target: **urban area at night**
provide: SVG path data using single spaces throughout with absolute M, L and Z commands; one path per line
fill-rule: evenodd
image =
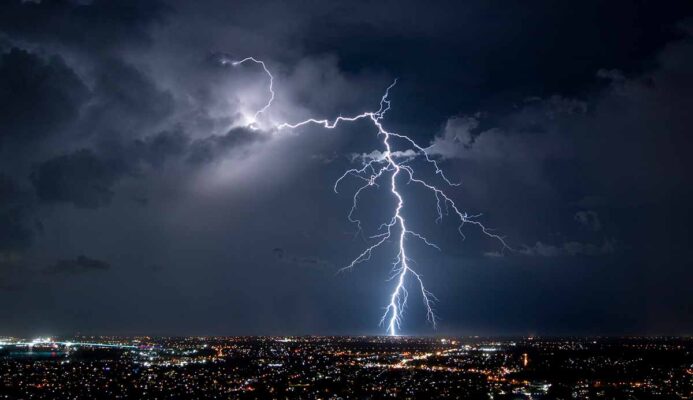
M 3 338 L 0 353 L 0 399 L 49 399 L 53 398 L 86 399 L 150 398 L 157 399 L 195 398 L 214 399 L 236 398 L 247 399 L 278 398 L 306 399 L 457 398 L 486 399 L 693 399 L 693 338 L 516 338 L 494 339 L 474 338 L 344 337 L 90 337 L 42 338 L 27 341 L 16 338 Z

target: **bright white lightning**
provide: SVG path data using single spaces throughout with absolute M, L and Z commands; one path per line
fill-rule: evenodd
M 249 122 L 248 127 L 254 130 L 258 129 L 256 125 L 257 120 L 261 114 L 262 114 L 270 107 L 273 102 L 275 97 L 275 93 L 273 89 L 274 80 L 273 76 L 266 66 L 265 62 L 252 57 L 247 57 L 243 59 L 237 61 L 229 60 L 223 57 L 220 61 L 221 65 L 225 65 L 229 64 L 235 67 L 244 63 L 248 62 L 252 62 L 256 64 L 260 65 L 269 78 L 269 83 L 268 88 L 270 96 L 267 102 L 263 107 L 256 111 L 251 121 Z
M 378 182 L 389 175 L 390 192 L 398 202 L 388 222 L 382 224 L 376 234 L 369 237 L 375 241 L 369 246 L 348 265 L 339 270 L 342 271 L 352 269 L 355 265 L 370 260 L 373 251 L 394 237 L 398 245 L 398 252 L 395 258 L 390 279 L 396 282 L 381 319 L 381 325 L 386 325 L 388 335 L 396 336 L 401 326 L 403 313 L 407 303 L 409 293 L 406 288 L 407 277 L 411 276 L 421 294 L 428 321 L 436 328 L 437 318 L 433 307 L 436 297 L 425 288 L 421 275 L 414 270 L 408 257 L 405 244 L 407 239 L 415 238 L 436 249 L 441 249 L 425 237 L 409 228 L 402 213 L 405 206 L 405 200 L 399 190 L 397 181 L 403 175 L 408 183 L 416 183 L 431 192 L 435 197 L 438 223 L 451 208 L 459 221 L 458 231 L 464 240 L 462 228 L 466 223 L 477 226 L 483 234 L 499 241 L 504 249 L 510 249 L 503 237 L 494 233 L 476 219 L 481 215 L 469 215 L 459 209 L 455 203 L 442 189 L 415 176 L 414 168 L 404 163 L 414 157 L 420 157 L 433 167 L 435 172 L 448 187 L 460 185 L 450 181 L 428 151 L 406 135 L 388 131 L 382 126 L 382 121 L 390 107 L 389 92 L 397 84 L 396 79 L 386 90 L 381 99 L 379 109 L 349 117 L 339 116 L 333 120 L 312 118 L 294 123 L 283 123 L 274 125 L 277 130 L 293 129 L 312 124 L 321 126 L 327 129 L 334 129 L 342 122 L 352 122 L 364 119 L 370 120 L 377 129 L 377 135 L 382 137 L 384 151 L 381 157 L 365 162 L 362 168 L 348 169 L 334 184 L 335 193 L 341 181 L 349 175 L 363 180 L 364 184 L 355 191 L 351 208 L 348 214 L 349 221 L 356 224 L 361 233 L 361 221 L 353 217 L 358 205 L 359 195 L 365 190 L 374 186 L 379 187 Z M 224 65 L 229 63 L 234 66 L 247 62 L 253 62 L 260 65 L 268 76 L 270 97 L 266 105 L 256 112 L 249 128 L 256 129 L 257 118 L 271 106 L 275 96 L 273 88 L 274 78 L 263 61 L 251 57 L 236 61 L 221 61 Z M 393 151 L 392 138 L 399 139 L 409 144 L 410 148 L 405 151 Z M 405 153 L 407 157 L 399 157 Z M 404 162 L 397 158 L 405 158 Z

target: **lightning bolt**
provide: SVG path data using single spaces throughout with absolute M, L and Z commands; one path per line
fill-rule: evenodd
M 235 67 L 245 63 L 250 62 L 260 65 L 268 77 L 269 79 L 268 90 L 270 94 L 269 99 L 263 107 L 256 111 L 252 119 L 248 124 L 248 127 L 254 130 L 258 129 L 256 123 L 258 118 L 270 108 L 275 98 L 275 93 L 273 89 L 274 82 L 274 78 L 264 62 L 253 57 L 247 57 L 241 60 L 236 61 L 223 57 L 220 60 L 221 65 L 230 65 Z
M 461 228 L 467 224 L 476 226 L 485 235 L 498 241 L 504 249 L 512 250 L 506 243 L 504 238 L 483 225 L 478 219 L 482 214 L 470 215 L 459 209 L 455 202 L 441 188 L 418 177 L 413 167 L 407 163 L 417 157 L 426 162 L 445 185 L 450 188 L 461 184 L 449 180 L 427 148 L 419 145 L 413 139 L 406 135 L 386 130 L 382 123 L 385 116 L 391 105 L 389 98 L 390 91 L 397 83 L 396 79 L 387 88 L 381 98 L 378 110 L 365 112 L 352 116 L 339 116 L 331 120 L 310 118 L 299 122 L 274 124 L 274 128 L 278 130 L 299 128 L 308 125 L 317 125 L 327 129 L 335 129 L 341 123 L 369 119 L 377 130 L 377 136 L 382 138 L 383 151 L 380 157 L 373 157 L 368 162 L 364 159 L 362 167 L 349 169 L 336 180 L 333 189 L 337 194 L 339 184 L 348 177 L 354 177 L 365 182 L 354 192 L 351 210 L 348 214 L 348 220 L 356 225 L 358 233 L 362 233 L 362 222 L 353 216 L 358 208 L 359 197 L 362 192 L 370 188 L 379 187 L 379 182 L 389 180 L 390 192 L 397 202 L 387 223 L 382 223 L 376 233 L 370 236 L 372 243 L 348 265 L 340 269 L 340 272 L 350 270 L 359 264 L 370 260 L 374 251 L 390 240 L 395 239 L 398 246 L 398 251 L 394 259 L 391 274 L 388 280 L 395 283 L 380 321 L 386 328 L 389 336 L 397 336 L 400 329 L 409 294 L 407 289 L 408 277 L 420 293 L 427 315 L 427 319 L 435 329 L 438 319 L 433 305 L 438 300 L 424 285 L 422 275 L 412 268 L 412 262 L 407 253 L 407 240 L 416 239 L 431 247 L 440 250 L 437 245 L 421 234 L 409 228 L 403 213 L 405 206 L 405 200 L 398 187 L 404 180 L 406 184 L 415 183 L 431 193 L 435 199 L 437 215 L 436 222 L 440 222 L 451 210 L 459 222 L 458 231 L 462 238 L 466 238 Z M 222 60 L 222 64 L 236 66 L 249 62 L 259 64 L 268 76 L 270 97 L 266 104 L 256 112 L 249 127 L 257 130 L 256 120 L 271 107 L 275 97 L 273 76 L 264 62 L 251 57 L 236 61 Z M 404 150 L 394 150 L 393 139 L 398 139 L 408 145 Z

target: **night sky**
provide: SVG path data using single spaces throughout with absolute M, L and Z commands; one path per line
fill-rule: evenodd
M 407 220 L 441 247 L 441 252 L 412 241 L 411 254 L 430 291 L 437 296 L 438 331 L 427 324 L 422 303 L 413 287 L 401 332 L 408 334 L 691 334 L 693 329 L 693 178 L 693 4 L 689 1 L 584 1 L 559 4 L 553 1 L 374 2 L 142 1 L 3 1 L 0 6 L 0 334 L 383 334 L 380 317 L 394 283 L 388 280 L 394 255 L 392 243 L 349 272 L 336 274 L 368 244 L 346 217 L 360 181 L 347 178 L 336 195 L 333 182 L 383 146 L 371 123 L 359 122 L 328 130 L 313 126 L 288 131 L 272 129 L 272 123 L 348 115 L 376 109 L 386 87 L 398 77 L 384 125 L 424 144 L 457 186 L 445 189 L 460 206 L 503 235 L 514 251 L 508 251 L 473 226 L 465 226 L 463 240 L 451 215 L 436 223 L 434 196 L 405 184 Z M 394 201 L 384 187 L 364 194 L 358 213 L 371 235 L 391 210 Z M 248 118 L 267 101 L 267 75 L 254 63 L 231 67 L 220 62 L 249 56 L 264 60 L 274 76 L 275 101 L 254 130 L 247 128 Z M 435 172 L 418 163 L 424 177 L 436 180 Z

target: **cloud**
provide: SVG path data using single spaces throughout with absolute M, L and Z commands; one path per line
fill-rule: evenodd
M 0 3 L 0 30 L 12 35 L 21 37 L 25 40 L 48 44 L 69 46 L 77 49 L 95 52 L 105 52 L 124 45 L 131 46 L 141 46 L 149 44 L 151 38 L 149 29 L 154 23 L 162 23 L 171 10 L 160 1 L 151 1 L 125 0 L 114 2 L 106 0 L 78 1 L 49 0 L 37 2 L 28 2 L 17 0 L 10 0 Z
M 616 82 L 621 82 L 625 81 L 625 77 L 622 72 L 617 69 L 606 69 L 602 68 L 597 71 L 596 76 L 599 78 L 610 80 Z
M 600 245 L 589 243 L 585 243 L 574 241 L 566 242 L 559 246 L 544 243 L 539 241 L 533 246 L 524 246 L 517 252 L 529 256 L 553 257 L 566 256 L 599 256 L 613 254 L 616 250 L 613 241 L 606 240 Z
M 47 275 L 71 275 L 101 271 L 108 271 L 112 266 L 107 262 L 100 260 L 87 257 L 82 254 L 75 259 L 67 259 L 59 260 L 54 264 L 44 269 L 43 273 Z
M 83 209 L 93 209 L 109 205 L 115 193 L 113 187 L 125 177 L 137 177 L 148 169 L 161 169 L 169 160 L 196 166 L 206 164 L 227 156 L 230 151 L 244 149 L 247 145 L 268 139 L 267 134 L 245 128 L 235 128 L 223 135 L 212 135 L 202 139 L 192 140 L 179 129 L 168 130 L 124 144 L 103 148 L 99 152 L 86 148 L 51 158 L 35 166 L 31 175 L 31 181 L 34 187 L 39 201 L 44 204 L 52 204 L 67 203 Z
M 193 164 L 203 164 L 211 162 L 227 154 L 230 150 L 240 148 L 252 143 L 259 141 L 267 140 L 269 136 L 261 131 L 254 131 L 247 128 L 239 128 L 230 129 L 226 134 L 220 135 L 212 135 L 195 141 L 191 143 L 187 157 L 187 161 Z
M 681 190 L 680 172 L 690 166 L 681 151 L 686 145 L 689 128 L 693 122 L 689 110 L 693 105 L 689 91 L 693 77 L 690 72 L 693 61 L 693 39 L 689 34 L 682 39 L 671 43 L 656 57 L 657 68 L 638 76 L 626 77 L 618 71 L 599 70 L 597 76 L 609 80 L 605 86 L 579 98 L 554 95 L 531 98 L 504 112 L 481 113 L 448 119 L 443 129 L 431 142 L 431 152 L 443 158 L 461 160 L 482 165 L 486 168 L 505 168 L 512 177 L 531 177 L 532 181 L 546 185 L 561 195 L 572 196 L 566 200 L 575 203 L 597 193 L 607 204 L 653 201 L 662 194 Z
M 142 136 L 142 133 L 155 128 L 173 114 L 175 102 L 172 94 L 166 90 L 161 89 L 157 83 L 143 71 L 123 60 L 117 59 L 107 59 L 97 65 L 93 78 L 94 82 L 90 102 L 83 112 L 79 128 L 83 135 L 93 136 L 100 133 L 109 135 L 110 140 L 103 140 L 108 144 L 114 135 L 134 135 Z
M 56 157 L 40 164 L 32 174 L 31 179 L 39 199 L 42 203 L 70 203 L 79 208 L 93 209 L 110 203 L 113 196 L 112 186 L 123 175 L 123 166 L 117 161 L 109 161 L 99 158 L 92 150 L 82 149 L 69 154 Z
M 143 163 L 149 166 L 156 168 L 162 167 L 168 160 L 182 157 L 188 153 L 191 140 L 185 133 L 178 129 L 163 131 L 151 136 L 146 137 L 142 139 L 137 139 L 123 151 L 122 157 L 126 158 L 130 158 L 134 164 Z
M 88 90 L 77 75 L 66 65 L 61 57 L 55 56 L 44 59 L 27 51 L 12 47 L 7 53 L 0 55 L 0 127 L 0 145 L 8 141 L 24 143 L 37 138 L 54 135 L 67 127 L 78 115 L 80 108 L 87 100 Z
M 268 280 L 264 268 L 254 268 L 255 257 L 279 242 L 296 249 L 314 246 L 336 260 L 345 259 L 362 245 L 341 237 L 349 196 L 334 196 L 329 188 L 352 154 L 355 162 L 382 158 L 381 144 L 369 124 L 346 124 L 330 132 L 317 127 L 270 133 L 234 128 L 267 100 L 267 78 L 257 65 L 221 66 L 215 56 L 229 53 L 234 58 L 252 55 L 267 61 L 275 77 L 276 101 L 261 124 L 345 115 L 376 109 L 384 88 L 395 74 L 401 78 L 392 92 L 393 110 L 383 122 L 389 130 L 411 134 L 445 162 L 443 168 L 460 187 L 446 188 L 465 210 L 484 213 L 484 222 L 506 235 L 510 243 L 532 243 L 524 253 L 568 264 L 563 258 L 609 254 L 614 251 L 573 220 L 575 212 L 593 210 L 618 233 L 652 231 L 620 228 L 617 213 L 624 201 L 644 201 L 647 208 L 635 210 L 644 228 L 667 209 L 660 199 L 690 199 L 663 189 L 691 187 L 685 150 L 690 129 L 690 51 L 684 42 L 671 42 L 657 61 L 649 57 L 673 36 L 651 38 L 653 27 L 632 36 L 628 30 L 613 41 L 604 41 L 600 26 L 582 23 L 592 18 L 590 7 L 579 8 L 583 18 L 564 18 L 558 7 L 548 9 L 553 21 L 561 21 L 562 35 L 539 35 L 529 29 L 520 5 L 499 17 L 483 2 L 465 6 L 464 14 L 433 7 L 423 11 L 413 3 L 381 4 L 354 13 L 332 3 L 312 4 L 310 11 L 298 3 L 168 1 L 177 12 L 158 1 L 42 1 L 38 5 L 9 0 L 0 4 L 0 127 L 0 171 L 13 183 L 0 193 L 0 252 L 23 259 L 62 259 L 64 254 L 103 254 L 108 245 L 137 261 L 122 263 L 128 274 L 150 264 L 167 266 L 159 282 L 130 282 L 98 297 L 120 307 L 144 287 L 166 300 L 160 316 L 175 308 L 201 306 L 170 297 L 171 288 L 185 281 L 196 302 L 209 297 L 214 284 L 221 294 L 240 281 L 239 294 L 248 289 L 262 311 L 264 298 L 254 284 L 282 285 L 283 273 L 314 267 L 334 269 L 315 252 L 276 254 L 280 275 Z M 412 223 L 427 231 L 440 232 L 446 254 L 457 254 L 458 236 L 445 234 L 448 225 L 417 218 L 436 204 L 413 189 L 409 209 Z M 258 327 L 260 323 L 241 319 L 246 312 L 254 318 L 263 313 L 240 307 L 238 326 Z M 483 248 L 481 235 L 472 234 L 465 246 Z M 381 217 L 384 208 L 363 206 L 359 211 Z M 602 18 L 630 28 L 630 18 Z M 325 296 L 327 310 L 345 296 Z M 635 5 L 608 15 L 633 15 Z M 27 284 L 34 299 L 49 296 Z M 547 26 L 534 12 L 530 26 Z M 516 57 L 520 54 L 552 54 L 558 57 Z M 472 54 L 455 60 L 438 54 Z M 311 239 L 294 234 L 299 231 L 316 232 Z M 678 216 L 661 221 L 669 226 L 679 223 Z M 410 150 L 394 153 L 404 159 L 414 155 Z M 669 26 L 659 18 L 647 26 Z M 673 254 L 661 245 L 657 256 Z M 70 298 L 71 286 L 57 289 Z M 133 318 L 115 322 L 126 328 Z M 567 232 L 568 241 L 554 232 Z
M 440 133 L 434 137 L 430 144 L 429 153 L 447 159 L 462 159 L 493 164 L 506 163 L 522 164 L 539 163 L 548 158 L 566 156 L 565 137 L 558 137 L 566 132 L 558 132 L 560 125 L 571 121 L 587 112 L 587 102 L 555 95 L 544 98 L 528 98 L 511 112 L 497 115 L 478 112 L 472 115 L 450 117 L 446 122 Z
M 374 160 L 379 161 L 386 159 L 384 153 L 379 150 L 374 150 L 369 153 L 352 153 L 350 156 L 351 161 L 359 160 L 364 163 L 364 164 Z M 408 149 L 404 151 L 394 151 L 390 153 L 392 157 L 400 159 L 412 159 L 416 157 L 418 153 L 412 149 Z
M 442 133 L 433 139 L 429 152 L 436 155 L 446 158 L 452 158 L 462 156 L 461 152 L 465 149 L 469 149 L 473 145 L 475 138 L 479 135 L 473 132 L 479 127 L 479 122 L 478 118 L 471 116 L 465 117 L 455 117 L 448 119 Z
M 594 231 L 600 231 L 602 227 L 601 222 L 597 213 L 597 212 L 590 210 L 584 211 L 579 211 L 574 215 L 574 219 L 579 223 L 584 226 L 585 226 Z

